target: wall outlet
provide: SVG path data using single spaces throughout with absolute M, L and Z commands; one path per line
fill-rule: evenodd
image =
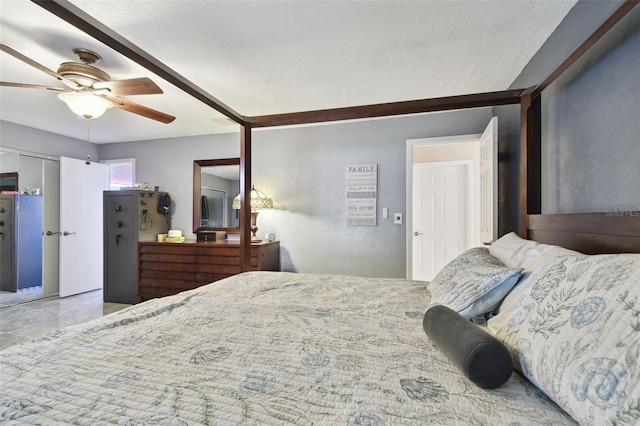
M 385 206 L 382 210 L 382 217 L 386 219 L 387 217 L 388 219 L 388 208 L 386 207 Z
M 401 213 L 395 213 L 394 216 L 394 224 L 402 224 L 403 222 L 403 214 Z

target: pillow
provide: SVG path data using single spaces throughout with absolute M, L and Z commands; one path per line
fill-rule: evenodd
M 505 266 L 497 259 L 489 254 L 488 250 L 482 246 L 467 250 L 445 266 L 429 284 L 428 288 L 432 295 L 430 306 L 443 305 L 452 309 L 467 319 L 490 312 L 496 308 L 504 297 L 516 283 L 523 269 L 517 268 L 509 268 Z
M 452 364 L 474 383 L 482 388 L 489 389 L 497 388 L 506 382 L 512 374 L 513 364 L 510 353 L 500 341 L 447 307 L 443 306 L 434 306 L 425 312 L 423 320 L 423 329 L 430 338 L 448 358 Z
M 546 263 L 551 259 L 555 257 L 565 255 L 580 255 L 581 253 L 564 248 L 559 246 L 543 244 L 520 238 L 514 231 L 501 237 L 489 246 L 489 253 L 498 259 L 505 265 L 511 267 L 521 267 L 526 272 L 535 270 L 538 266 Z
M 583 255 L 581 253 L 558 246 L 543 244 L 521 238 L 516 234 L 512 232 L 503 236 L 494 242 L 489 248 L 489 252 L 508 266 L 513 267 L 522 267 L 524 270 L 516 287 L 508 294 L 499 307 L 498 312 L 504 309 L 511 309 L 511 305 L 518 302 L 522 297 L 524 283 L 528 278 L 532 271 L 547 263 L 551 260 L 560 256 L 572 256 Z
M 503 305 L 499 314 L 488 321 L 488 326 L 498 339 L 502 340 L 513 354 L 515 367 L 581 424 L 626 424 L 640 418 L 640 254 L 619 254 L 615 255 L 573 256 L 560 256 L 537 268 L 526 282 L 518 285 L 521 298 Z

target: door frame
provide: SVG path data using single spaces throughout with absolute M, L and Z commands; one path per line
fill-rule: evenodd
M 413 220 L 413 151 L 414 147 L 433 145 L 469 142 L 479 142 L 483 134 L 475 134 L 455 135 L 454 136 L 411 139 L 406 141 L 406 164 L 405 168 L 406 172 L 406 192 L 405 196 L 406 202 L 405 210 L 406 214 L 405 240 L 406 252 L 406 275 L 407 279 L 412 279 L 413 273 L 413 246 L 412 244 Z M 469 194 L 473 197 L 473 190 Z M 473 205 L 473 198 L 471 198 L 471 205 Z M 473 175 L 471 180 L 473 184 Z

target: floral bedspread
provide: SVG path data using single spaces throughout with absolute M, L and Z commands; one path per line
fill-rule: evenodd
M 429 340 L 422 329 L 422 316 L 430 297 L 425 283 L 402 280 L 267 272 L 246 273 L 168 298 L 151 300 L 82 325 L 66 328 L 33 342 L 8 348 L 0 353 L 0 423 L 29 424 L 218 425 L 253 424 L 400 425 L 404 424 L 473 425 L 493 424 L 542 425 L 576 424 L 530 382 L 515 373 L 503 387 L 489 391 L 480 389 L 461 375 Z

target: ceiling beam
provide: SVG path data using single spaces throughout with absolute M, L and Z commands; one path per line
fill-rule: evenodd
M 243 116 L 226 105 L 195 84 L 120 35 L 66 0 L 31 0 L 31 1 L 99 41 L 112 48 L 177 87 L 241 125 L 245 124 Z
M 243 118 L 254 127 L 268 127 L 326 122 L 413 114 L 450 110 L 454 110 L 512 104 L 520 104 L 520 96 L 524 93 L 524 89 L 511 90 L 426 99 L 359 106 L 300 112 L 258 116 Z
M 623 0 L 616 10 L 556 69 L 534 88 L 509 90 L 474 94 L 358 106 L 258 116 L 243 116 L 218 100 L 196 85 L 75 6 L 66 0 L 30 0 L 45 9 L 136 62 L 241 125 L 247 125 L 252 128 L 269 127 L 361 119 L 483 107 L 513 104 L 519 104 L 521 96 L 531 94 L 534 99 L 560 75 L 575 62 L 638 4 L 640 0 Z

